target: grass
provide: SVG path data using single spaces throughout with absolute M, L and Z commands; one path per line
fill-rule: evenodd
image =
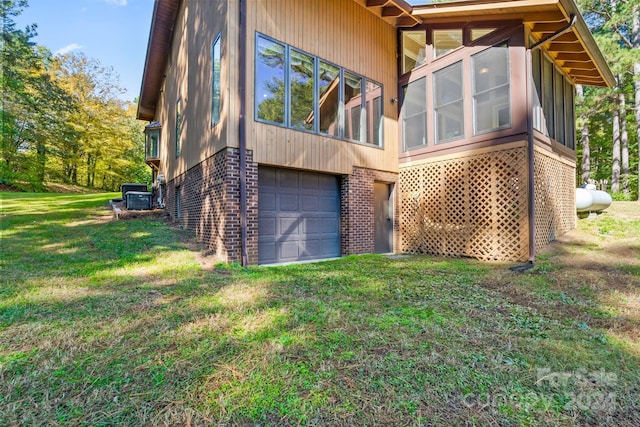
M 631 426 L 640 424 L 639 387 L 640 218 L 634 216 L 638 205 L 620 202 L 621 215 L 605 214 L 591 221 L 581 220 L 579 230 L 541 255 L 535 268 L 523 274 L 508 271 L 510 265 L 423 256 L 357 256 L 328 262 L 280 267 L 242 269 L 233 265 L 212 265 L 202 250 L 195 250 L 188 233 L 166 225 L 155 217 L 113 221 L 105 202 L 116 194 L 66 195 L 2 193 L 0 315 L 0 425 L 592 425 Z

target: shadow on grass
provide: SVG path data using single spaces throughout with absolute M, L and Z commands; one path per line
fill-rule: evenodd
M 151 220 L 81 223 L 103 202 L 96 200 L 93 208 L 83 207 L 26 230 L 13 230 L 2 272 L 16 280 L 3 286 L 3 300 L 0 304 L 0 416 L 10 424 L 174 425 L 249 424 L 295 425 L 522 424 L 554 425 L 567 424 L 633 425 L 638 419 L 636 371 L 639 358 L 606 339 L 600 330 L 584 327 L 578 322 L 562 323 L 563 306 L 550 302 L 550 288 L 563 304 L 559 291 L 571 292 L 546 279 L 562 269 L 526 276 L 504 276 L 500 287 L 488 286 L 496 267 L 473 261 L 420 256 L 392 259 L 380 256 L 349 257 L 330 262 L 271 268 L 220 266 L 212 271 L 202 271 L 173 230 Z M 548 384 L 536 377 L 538 367 L 560 374 L 603 371 L 617 375 L 613 388 Z M 584 392 L 587 397 L 613 390 L 617 395 L 615 406 L 599 411 L 568 406 L 572 393 Z M 576 287 L 577 313 L 598 307 L 591 296 L 581 296 Z M 13 224 L 32 224 L 26 213 Z M 514 298 L 527 292 L 527 299 Z

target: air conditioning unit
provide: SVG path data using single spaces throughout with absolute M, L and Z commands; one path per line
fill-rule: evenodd
M 129 210 L 148 210 L 152 209 L 152 192 L 128 191 L 126 194 L 126 208 Z
M 147 186 L 146 184 L 134 183 L 126 183 L 121 186 L 123 200 L 126 200 L 126 193 L 131 191 L 142 192 L 147 192 L 148 190 Z

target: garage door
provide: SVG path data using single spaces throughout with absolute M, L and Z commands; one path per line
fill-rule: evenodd
M 259 167 L 258 185 L 259 189 L 258 224 L 259 243 L 258 248 L 259 264 L 265 264 L 327 258 L 340 256 L 340 202 L 338 177 L 330 175 L 276 168 Z

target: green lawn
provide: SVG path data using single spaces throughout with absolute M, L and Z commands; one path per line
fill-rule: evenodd
M 10 425 L 363 425 L 587 425 L 640 426 L 640 277 L 640 219 L 633 216 L 639 205 L 617 203 L 633 215 L 605 214 L 594 220 L 581 220 L 578 234 L 544 252 L 535 268 L 524 273 L 509 272 L 509 265 L 422 256 L 359 256 L 321 263 L 267 268 L 205 265 L 185 233 L 152 217 L 114 221 L 106 201 L 117 194 L 66 195 L 1 193 L 0 326 L 0 425 Z

